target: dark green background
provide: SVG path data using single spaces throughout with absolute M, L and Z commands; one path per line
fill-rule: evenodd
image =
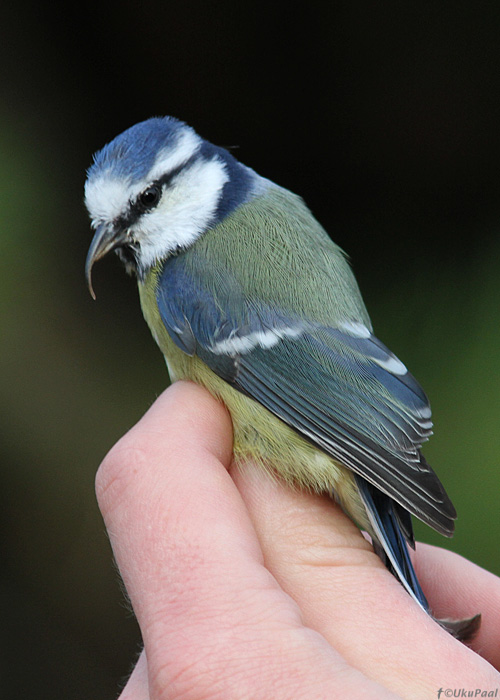
M 113 259 L 95 266 L 94 283 L 99 302 L 89 299 L 82 270 L 91 235 L 82 202 L 82 186 L 93 152 L 125 128 L 148 116 L 170 114 L 184 119 L 216 144 L 239 147 L 235 155 L 260 173 L 301 194 L 336 241 L 349 252 L 377 332 L 421 381 L 433 403 L 436 432 L 425 452 L 449 490 L 459 514 L 455 539 L 447 541 L 421 526 L 419 537 L 451 548 L 500 574 L 498 547 L 500 376 L 499 372 L 500 230 L 500 5 L 496 2 L 338 2 L 309 4 L 307 10 L 274 3 L 221 2 L 136 2 L 56 4 L 25 3 L 0 11 L 0 120 L 1 342 L 0 634 L 6 648 L 0 660 L 1 685 L 8 698 L 112 699 L 140 646 L 137 628 L 123 601 L 93 490 L 94 472 L 107 449 L 138 419 L 168 382 L 164 364 L 143 322 L 134 285 Z

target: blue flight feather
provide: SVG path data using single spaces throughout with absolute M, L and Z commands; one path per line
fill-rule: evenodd
M 284 312 L 244 298 L 242 290 L 229 272 L 217 284 L 217 298 L 206 282 L 214 273 L 207 260 L 204 266 L 204 282 L 187 264 L 185 256 L 180 255 L 165 261 L 157 286 L 157 302 L 162 320 L 175 343 L 185 352 L 198 354 L 208 366 L 239 390 L 251 396 L 295 429 L 441 533 L 450 535 L 453 525 L 454 509 L 441 484 L 418 450 L 430 432 L 428 419 L 422 417 L 428 407 L 427 399 L 411 375 L 394 375 L 375 361 L 393 356 L 376 338 L 355 338 L 341 331 L 291 317 Z M 260 346 L 256 334 L 268 334 L 276 332 L 275 342 L 269 347 Z M 299 328 L 293 338 L 281 334 L 285 328 Z

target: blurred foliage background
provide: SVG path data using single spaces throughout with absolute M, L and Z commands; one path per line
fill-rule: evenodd
M 0 12 L 0 122 L 1 338 L 0 633 L 5 641 L 0 670 L 5 698 L 114 698 L 139 649 L 139 631 L 124 602 L 93 492 L 94 472 L 107 450 L 143 413 L 168 382 L 164 364 L 141 317 L 134 282 L 123 274 L 117 260 L 106 260 L 93 271 L 98 303 L 92 301 L 84 285 L 83 266 L 91 235 L 82 200 L 82 186 L 92 153 L 129 125 L 150 116 L 168 114 L 184 119 L 216 144 L 239 147 L 236 156 L 262 174 L 301 194 L 334 238 L 350 255 L 378 335 L 409 365 L 432 399 L 436 428 L 425 454 L 440 474 L 460 514 L 455 538 L 450 542 L 419 526 L 418 537 L 453 549 L 500 575 L 498 547 L 500 376 L 499 370 L 500 230 L 500 5 L 496 2 L 344 2 L 289 4 L 230 1 L 38 3 L 30 1 L 4 4 Z

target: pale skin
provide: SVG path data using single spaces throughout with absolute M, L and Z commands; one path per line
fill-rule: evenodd
M 97 474 L 97 494 L 113 550 L 143 635 L 144 650 L 119 700 L 332 700 L 349 698 L 426 700 L 438 697 L 438 689 L 464 689 L 500 690 L 500 578 L 445 550 L 418 544 L 415 562 L 420 580 L 437 617 L 464 617 L 482 612 L 482 628 L 470 648 L 458 642 L 423 613 L 381 563 L 357 528 L 328 498 L 294 491 L 272 480 L 251 463 L 236 471 L 231 463 L 231 422 L 226 410 L 203 389 L 189 382 L 178 382 L 164 392 L 146 414 L 109 452 Z

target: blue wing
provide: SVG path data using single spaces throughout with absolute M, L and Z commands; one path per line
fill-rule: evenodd
M 157 287 L 157 300 L 161 318 L 174 342 L 186 353 L 199 355 L 212 370 L 237 389 L 252 397 L 308 439 L 442 534 L 451 535 L 456 513 L 439 480 L 420 453 L 420 448 L 431 432 L 430 410 L 427 399 L 418 383 L 390 351 L 362 325 L 347 319 L 343 326 L 331 328 L 245 297 L 236 280 L 203 261 L 203 277 L 194 258 L 181 255 L 165 262 Z M 411 543 L 411 525 L 404 532 Z

